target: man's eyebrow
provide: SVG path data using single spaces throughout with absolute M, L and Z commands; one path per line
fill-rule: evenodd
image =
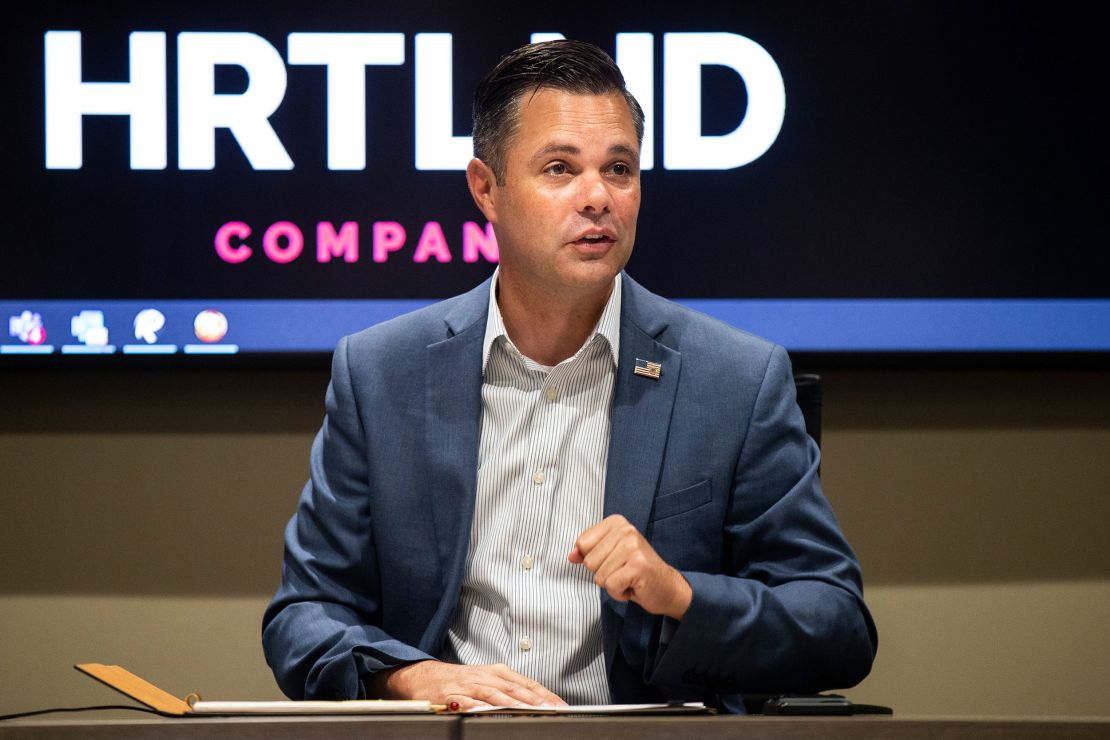
M 557 154 L 574 155 L 578 155 L 582 152 L 580 148 L 571 144 L 552 143 L 543 147 L 534 154 L 533 159 L 539 159 L 548 156 Z M 637 153 L 631 146 L 624 144 L 615 144 L 609 147 L 608 155 L 622 155 L 631 158 L 637 158 Z
M 533 159 L 537 159 L 556 154 L 579 155 L 581 152 L 580 148 L 570 144 L 552 143 L 545 146 L 539 150 L 533 155 Z
M 638 159 L 638 153 L 631 147 L 624 144 L 615 144 L 609 148 L 608 154 L 613 155 L 622 155 L 634 159 Z

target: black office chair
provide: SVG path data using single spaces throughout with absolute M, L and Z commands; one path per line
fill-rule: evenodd
M 802 412 L 807 433 L 813 438 L 820 448 L 821 441 L 822 377 L 817 374 L 802 373 L 794 375 L 798 405 Z
M 798 373 L 794 378 L 794 386 L 797 390 L 798 400 L 798 406 L 801 410 L 801 418 L 806 419 L 806 430 L 820 449 L 821 444 L 821 376 L 814 373 Z M 821 468 L 817 465 L 817 475 L 821 475 Z

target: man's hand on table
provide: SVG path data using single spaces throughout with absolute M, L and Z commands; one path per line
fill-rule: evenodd
M 536 681 L 514 671 L 504 664 L 478 665 L 461 665 L 431 660 L 425 660 L 380 672 L 368 679 L 368 691 L 377 698 L 394 699 L 420 699 L 447 705 L 457 702 L 459 710 L 488 706 L 542 705 L 566 705 L 565 701 Z
M 606 590 L 611 597 L 619 601 L 633 601 L 649 613 L 667 616 L 681 621 L 692 601 L 692 590 L 685 578 L 659 556 L 644 537 L 622 515 L 614 514 L 581 533 L 568 557 L 571 563 L 583 563 L 594 575 L 594 582 Z

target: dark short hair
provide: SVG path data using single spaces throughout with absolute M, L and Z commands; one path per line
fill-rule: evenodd
M 473 107 L 473 138 L 474 156 L 486 163 L 493 171 L 499 184 L 503 183 L 506 165 L 505 152 L 518 127 L 520 103 L 525 94 L 547 88 L 578 94 L 602 95 L 617 92 L 623 96 L 628 105 L 638 140 L 642 144 L 644 128 L 644 114 L 640 105 L 627 89 L 623 75 L 610 56 L 593 44 L 570 40 L 556 40 L 525 45 L 507 54 L 479 83 L 475 92 Z

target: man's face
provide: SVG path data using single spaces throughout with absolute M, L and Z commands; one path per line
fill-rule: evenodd
M 577 94 L 546 88 L 525 96 L 520 104 L 519 126 L 505 153 L 504 184 L 497 184 L 483 164 L 479 169 L 486 177 L 486 190 L 475 189 L 475 172 L 469 172 L 472 190 L 480 208 L 494 227 L 499 246 L 502 277 L 527 290 L 569 296 L 604 292 L 629 259 L 633 245 L 640 199 L 639 145 L 627 103 L 619 93 L 604 95 Z

